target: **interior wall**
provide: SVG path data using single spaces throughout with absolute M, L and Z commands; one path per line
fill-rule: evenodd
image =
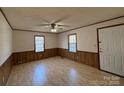
M 34 50 L 34 35 L 44 35 L 45 37 L 45 47 L 46 49 L 55 48 L 61 48 L 68 49 L 68 34 L 77 33 L 77 47 L 79 51 L 93 52 L 98 53 L 97 42 L 97 28 L 98 28 L 111 25 L 119 24 L 124 22 L 124 18 L 120 18 L 118 19 L 117 19 L 105 22 L 90 26 L 74 30 L 58 34 L 39 33 L 35 32 L 16 31 L 13 31 L 13 52 L 17 52 L 26 51 Z
M 11 28 L 4 17 L 0 11 L 0 66 L 7 60 L 12 53 L 12 29 Z
M 37 35 L 44 35 L 45 37 L 45 49 L 57 48 L 58 47 L 57 44 L 58 46 L 57 42 L 58 38 L 57 40 L 57 34 L 44 33 L 32 32 L 22 31 L 14 30 L 13 33 L 13 52 L 17 52 L 30 51 L 34 50 L 34 36 Z
M 105 22 L 90 26 L 74 30 L 68 31 L 69 32 L 60 33 L 58 36 L 58 41 L 59 45 L 58 43 L 59 48 L 69 49 L 68 48 L 68 35 L 73 33 L 77 33 L 77 49 L 80 51 L 93 52 L 98 53 L 97 42 L 97 28 L 103 27 L 106 26 L 113 25 L 117 24 L 124 23 L 124 18 L 121 18 L 117 19 Z

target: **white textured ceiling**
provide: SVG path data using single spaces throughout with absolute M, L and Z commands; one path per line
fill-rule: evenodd
M 62 27 L 57 31 L 60 32 L 65 31 L 71 29 L 82 26 L 97 22 L 105 20 L 110 18 L 117 17 L 123 15 L 124 15 L 124 8 L 91 8 L 83 8 L 85 7 L 79 8 L 56 8 L 58 7 L 50 8 L 42 8 L 44 7 L 38 8 L 20 8 L 12 7 L 14 8 L 5 7 L 7 8 L 2 8 L 2 9 L 6 16 L 8 20 L 14 29 L 32 30 L 37 31 L 46 32 L 50 32 L 50 27 L 45 27 L 39 26 L 37 25 L 47 23 L 46 21 L 50 22 L 48 23 L 53 23 L 55 21 L 59 19 L 65 18 L 64 20 L 58 23 L 58 24 L 65 25 L 69 25 L 69 27 Z

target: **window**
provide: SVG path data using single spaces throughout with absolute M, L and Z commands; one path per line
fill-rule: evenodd
M 46 49 L 44 49 L 45 44 L 44 40 L 45 42 L 44 37 L 45 36 L 35 36 L 35 52 L 42 52 Z
M 70 34 L 68 38 L 69 40 L 69 44 L 68 42 L 69 46 L 68 44 L 69 52 L 76 52 L 77 50 L 77 39 L 75 38 L 77 38 L 76 34 L 71 34 L 71 36 Z

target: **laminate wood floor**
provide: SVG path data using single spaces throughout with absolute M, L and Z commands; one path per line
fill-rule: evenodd
M 54 58 L 50 58 L 37 61 L 27 63 L 14 66 L 11 73 L 7 83 L 7 85 L 11 86 L 45 86 L 43 85 L 52 86 L 70 86 L 91 85 L 124 85 L 124 78 L 121 78 L 117 76 L 104 72 L 92 67 L 72 61 L 68 59 L 59 57 L 52 57 Z

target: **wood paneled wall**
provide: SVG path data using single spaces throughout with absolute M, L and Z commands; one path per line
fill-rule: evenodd
M 0 68 L 0 86 L 6 85 L 8 78 L 12 68 L 13 63 L 12 56 L 12 54 L 4 63 Z
M 15 65 L 19 64 L 33 61 L 38 60 L 40 60 L 46 58 L 57 56 L 61 56 L 75 61 L 84 64 L 94 67 L 99 68 L 98 55 L 98 53 L 87 52 L 81 51 L 77 51 L 77 53 L 70 52 L 66 49 L 58 48 L 54 48 L 50 49 L 46 49 L 45 52 L 37 53 L 34 52 L 36 51 L 30 51 L 20 52 L 12 53 L 14 54 L 10 56 L 6 61 L 0 68 L 0 85 L 4 85 L 6 84 L 13 64 Z
M 13 57 L 14 65 L 24 63 L 33 61 L 38 60 L 39 60 L 50 57 L 57 56 L 58 55 L 58 51 L 57 53 L 58 49 L 57 48 L 54 48 L 50 49 L 45 49 L 45 51 L 43 52 L 36 53 L 34 50 L 30 51 L 19 52 L 13 53 Z
M 90 52 L 81 51 L 77 51 L 77 53 L 70 52 L 66 49 L 59 48 L 58 51 L 58 55 L 64 57 L 68 58 L 75 61 L 88 65 L 94 67 L 99 68 L 98 55 L 98 53 Z
M 37 60 L 40 60 L 46 58 L 57 56 L 61 56 L 75 61 L 88 65 L 94 67 L 99 68 L 98 55 L 98 53 L 91 52 L 77 51 L 77 53 L 70 52 L 66 49 L 58 48 L 54 48 L 50 49 L 46 49 L 45 52 L 37 53 L 33 50 L 32 51 L 28 51 L 20 52 L 13 53 L 13 60 L 15 65 L 18 64 L 29 62 Z

